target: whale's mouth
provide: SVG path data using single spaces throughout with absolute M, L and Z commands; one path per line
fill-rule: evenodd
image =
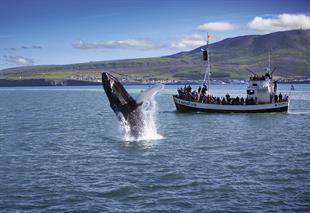
M 109 86 L 110 89 L 112 89 L 115 81 L 114 82 L 113 76 L 109 75 L 111 74 L 106 73 L 102 73 L 102 80 L 104 84 L 104 85 Z
M 107 88 L 110 92 L 110 93 L 115 95 L 118 92 L 116 87 L 117 87 L 115 78 L 111 75 L 108 73 L 103 73 L 102 75 L 102 79 L 103 83 Z
M 110 87 L 113 92 L 113 88 L 115 81 L 111 79 L 110 78 L 109 83 Z
M 122 106 L 126 105 L 133 102 L 135 103 L 134 99 L 130 96 L 121 84 L 115 77 L 108 73 L 104 72 L 102 74 L 102 80 L 103 86 L 109 99 L 111 105 L 115 106 L 114 107 L 113 109 L 116 110 L 116 114 L 118 109 L 119 110 L 120 110 Z

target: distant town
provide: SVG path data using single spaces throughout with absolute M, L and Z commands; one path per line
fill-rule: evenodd
M 148 80 L 141 78 L 131 79 L 124 77 L 125 78 L 120 78 L 120 81 L 124 84 L 155 84 L 159 83 L 164 84 L 201 84 L 202 80 L 185 79 L 181 80 L 173 80 L 169 79 L 163 80 L 148 79 Z M 210 82 L 214 85 L 236 84 L 247 84 L 247 80 L 239 79 L 211 79 Z M 81 81 L 101 83 L 101 76 L 87 75 L 80 75 L 78 76 L 73 76 L 72 75 L 71 80 L 77 80 Z M 278 79 L 278 82 L 283 83 L 310 83 L 310 78 L 306 79 Z

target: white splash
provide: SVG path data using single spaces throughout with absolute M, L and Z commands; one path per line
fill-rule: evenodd
M 141 136 L 137 138 L 131 136 L 130 131 L 130 127 L 127 122 L 122 115 L 121 118 L 121 127 L 125 141 L 143 141 L 156 140 L 163 139 L 164 137 L 158 133 L 156 125 L 156 117 L 157 105 L 156 101 L 154 97 L 163 87 L 163 85 L 155 85 L 140 94 L 137 98 L 137 103 L 139 103 L 143 102 L 142 106 L 143 120 L 143 127 Z
M 132 141 L 134 138 L 131 136 L 130 131 L 130 127 L 125 119 L 121 113 L 119 115 L 120 119 L 121 123 L 120 121 L 121 129 L 124 141 Z
M 142 109 L 144 116 L 144 126 L 142 134 L 140 138 L 137 139 L 139 140 L 154 140 L 163 139 L 163 135 L 162 137 L 157 131 L 156 122 L 156 116 L 157 104 L 153 96 L 148 101 L 144 102 L 143 107 L 142 105 L 143 111 Z

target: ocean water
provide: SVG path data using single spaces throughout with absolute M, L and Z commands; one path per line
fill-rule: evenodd
M 155 128 L 158 137 L 139 140 L 125 140 L 117 118 L 112 111 L 101 87 L 40 87 L 0 88 L 0 212 L 145 212 L 162 211 L 166 212 L 253 211 L 310 211 L 310 85 L 295 84 L 295 91 L 291 92 L 291 105 L 288 113 L 239 114 L 176 113 L 172 97 L 178 86 L 166 86 L 155 98 L 155 107 L 150 115 L 153 122 L 150 128 Z M 221 96 L 229 92 L 233 95 L 239 95 L 245 93 L 245 85 L 217 85 L 212 87 L 214 93 Z M 146 86 L 127 86 L 128 91 L 135 96 Z M 279 85 L 279 89 L 287 93 L 290 85 Z

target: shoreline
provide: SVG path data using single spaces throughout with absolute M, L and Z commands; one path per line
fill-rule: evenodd
M 101 82 L 97 82 L 80 80 L 56 80 L 38 79 L 34 79 L 14 80 L 0 79 L 0 87 L 12 87 L 45 86 L 89 86 L 102 85 L 102 83 Z M 176 82 L 170 82 L 164 83 L 162 84 L 169 85 L 182 85 L 187 84 L 198 85 L 202 83 L 194 80 L 180 80 Z M 279 83 L 284 84 L 310 84 L 310 80 L 301 80 L 299 81 L 294 80 L 290 81 L 278 81 Z M 123 82 L 124 85 L 148 85 L 152 84 L 161 83 L 159 82 Z M 236 83 L 233 79 L 229 79 L 227 84 L 246 84 L 244 83 Z M 214 83 L 217 84 L 219 83 Z

